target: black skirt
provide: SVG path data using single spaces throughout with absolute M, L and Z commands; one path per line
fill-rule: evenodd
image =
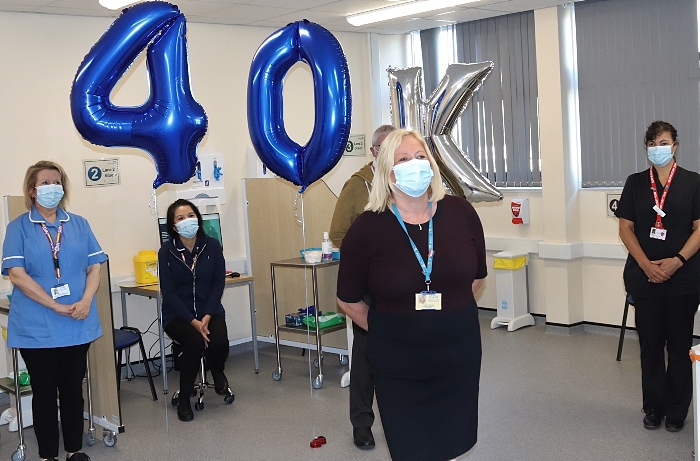
M 368 331 L 370 366 L 374 377 L 377 402 L 391 457 L 396 461 L 444 461 L 452 459 L 470 450 L 477 441 L 478 399 L 481 358 L 481 342 L 476 302 L 472 303 L 465 308 L 451 312 L 431 311 L 408 314 L 383 313 L 370 308 L 368 320 Z

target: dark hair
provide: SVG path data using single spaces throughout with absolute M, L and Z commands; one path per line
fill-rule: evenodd
M 647 146 L 650 141 L 654 141 L 658 136 L 665 132 L 667 132 L 671 135 L 673 142 L 677 142 L 677 130 L 670 123 L 662 121 L 655 121 L 650 124 L 646 131 L 644 141 L 644 145 Z
M 176 209 L 182 206 L 190 206 L 196 215 L 198 220 L 199 228 L 196 235 L 199 237 L 204 235 L 203 223 L 203 219 L 199 210 L 192 202 L 184 199 L 178 199 L 168 207 L 166 218 L 166 225 L 168 234 L 172 239 L 179 235 L 175 229 L 175 221 L 174 223 Z

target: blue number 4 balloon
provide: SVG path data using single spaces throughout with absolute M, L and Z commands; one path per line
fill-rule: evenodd
M 187 21 L 175 5 L 159 1 L 138 4 L 125 10 L 87 54 L 76 75 L 70 95 L 72 118 L 77 129 L 88 142 L 108 147 L 134 147 L 144 149 L 153 159 L 158 173 L 152 187 L 156 188 L 165 183 L 184 183 L 194 175 L 197 161 L 196 149 L 207 130 L 207 118 L 203 108 L 191 95 L 185 33 Z M 109 99 L 111 91 L 132 63 L 146 46 L 150 89 L 149 99 L 140 107 L 117 107 Z

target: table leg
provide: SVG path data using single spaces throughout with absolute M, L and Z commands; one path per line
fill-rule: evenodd
M 322 359 L 322 351 L 319 315 L 318 291 L 317 280 L 317 271 L 315 266 L 312 266 L 312 283 L 314 303 L 315 328 L 317 352 L 318 367 L 319 373 L 317 377 L 312 384 L 314 388 L 319 389 L 323 386 Z
M 273 379 L 280 380 L 282 375 L 281 359 L 280 354 L 279 323 L 278 316 L 278 311 L 276 293 L 275 274 L 275 270 L 274 265 L 271 265 L 271 273 L 272 295 L 273 307 L 274 329 L 275 342 L 276 348 L 277 366 L 277 370 L 273 374 Z
M 165 346 L 165 342 L 162 311 L 162 297 L 159 291 L 156 298 L 157 302 L 158 320 L 158 328 L 160 348 L 161 360 L 161 372 L 163 379 L 163 384 L 164 394 L 168 394 L 167 370 L 166 363 Z
M 122 322 L 123 326 L 128 326 L 127 316 L 126 297 L 127 294 L 123 291 L 121 291 L 122 317 Z M 130 347 L 125 350 L 126 375 L 126 379 L 132 379 L 134 376 L 133 370 L 131 369 L 130 362 Z M 121 379 L 121 375 L 116 378 Z M 121 369 L 121 363 L 120 365 L 120 371 Z
M 256 313 L 254 299 L 254 290 L 253 281 L 248 281 L 249 297 L 250 308 L 251 322 L 251 328 L 254 357 L 254 368 L 256 375 L 259 371 L 259 367 L 258 344 L 257 338 L 256 317 Z

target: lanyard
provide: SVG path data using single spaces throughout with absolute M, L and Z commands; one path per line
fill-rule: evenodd
M 655 225 L 656 228 L 663 229 L 663 225 L 661 219 L 662 217 L 659 211 L 663 211 L 664 206 L 668 191 L 670 187 L 676 171 L 677 167 L 677 163 L 674 164 L 669 175 L 660 201 L 658 195 L 657 188 L 653 173 L 653 167 L 650 167 L 649 173 L 650 175 L 651 189 L 652 189 L 655 202 L 655 209 L 657 209 L 657 213 Z
M 193 254 L 194 252 L 192 264 L 190 267 L 190 271 L 194 273 L 194 271 L 197 261 L 199 255 L 198 251 L 197 253 L 198 248 L 195 248 Z M 184 264 L 187 266 L 186 257 L 185 259 L 184 251 L 180 252 L 180 255 Z
M 399 211 L 395 203 L 392 206 L 395 216 L 408 237 L 415 255 L 421 267 L 423 275 L 425 276 L 426 288 L 428 292 L 431 281 L 430 277 L 432 270 L 434 252 L 433 247 L 433 228 L 432 207 L 432 203 L 429 201 L 430 217 L 428 235 L 428 259 L 427 266 L 414 242 L 411 238 L 402 219 Z
M 61 279 L 59 262 L 58 258 L 58 254 L 60 250 L 62 237 L 63 228 L 63 224 L 58 226 L 56 240 L 55 244 L 51 236 L 48 228 L 44 222 L 41 222 L 42 229 L 48 240 L 52 254 L 57 283 L 60 283 L 60 277 Z

